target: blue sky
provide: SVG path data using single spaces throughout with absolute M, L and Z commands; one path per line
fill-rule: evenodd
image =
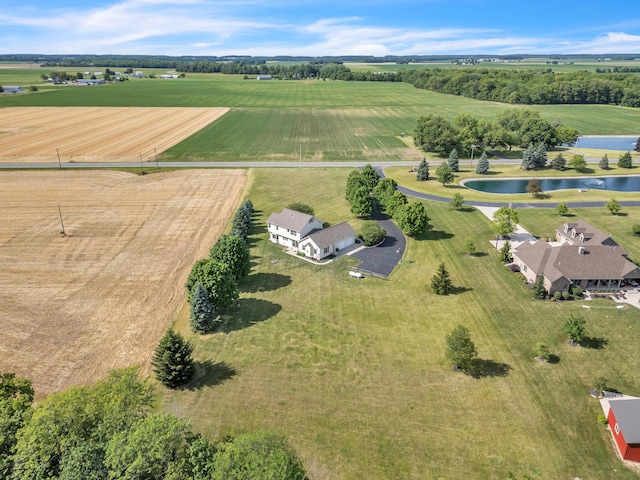
M 0 53 L 27 53 L 64 54 L 68 53 L 182 55 L 390 55 L 469 54 L 636 53 L 640 56 L 640 11 L 637 0 L 584 1 L 564 0 L 495 1 L 475 0 L 398 0 L 394 1 L 326 0 L 236 0 L 23 0 L 6 4 L 0 11 Z

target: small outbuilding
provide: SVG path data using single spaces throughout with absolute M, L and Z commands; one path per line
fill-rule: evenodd
M 623 395 L 618 397 L 600 400 L 615 442 L 623 459 L 629 461 L 640 462 L 640 398 Z
M 257 80 L 271 80 L 274 78 L 270 75 L 258 75 L 257 78 Z
M 22 93 L 26 91 L 23 86 L 2 86 L 2 89 L 3 93 L 10 94 Z

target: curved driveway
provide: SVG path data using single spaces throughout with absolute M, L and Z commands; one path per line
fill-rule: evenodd
M 395 225 L 391 219 L 381 213 L 376 209 L 371 218 L 375 220 L 386 230 L 387 235 L 383 243 L 377 246 L 365 248 L 358 251 L 351 255 L 353 257 L 363 261 L 358 267 L 359 270 L 384 276 L 388 276 L 400 261 L 405 250 L 406 244 L 406 238 L 399 228 Z

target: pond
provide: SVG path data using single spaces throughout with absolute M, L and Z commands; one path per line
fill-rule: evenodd
M 640 137 L 637 136 L 582 136 L 577 139 L 575 146 L 577 148 L 584 148 L 610 150 L 630 151 L 634 151 L 636 143 Z
M 575 189 L 594 189 L 629 192 L 640 192 L 640 176 L 615 176 L 610 177 L 591 177 L 569 178 L 540 178 L 539 181 L 543 192 L 558 190 Z M 531 178 L 525 178 L 521 179 L 504 179 L 470 180 L 464 180 L 460 183 L 468 188 L 487 193 L 508 194 L 513 194 L 526 193 L 526 186 Z

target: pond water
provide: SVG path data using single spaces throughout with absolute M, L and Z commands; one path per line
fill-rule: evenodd
M 640 176 L 619 176 L 615 177 L 593 177 L 571 178 L 539 178 L 541 186 L 543 192 L 558 190 L 573 189 L 594 189 L 629 192 L 640 192 Z M 510 194 L 526 193 L 526 187 L 530 178 L 522 179 L 498 179 L 476 180 L 469 180 L 461 182 L 465 187 L 487 193 Z
M 576 148 L 585 148 L 609 150 L 634 151 L 636 143 L 639 137 L 637 136 L 590 136 L 586 137 L 579 137 L 575 145 Z

